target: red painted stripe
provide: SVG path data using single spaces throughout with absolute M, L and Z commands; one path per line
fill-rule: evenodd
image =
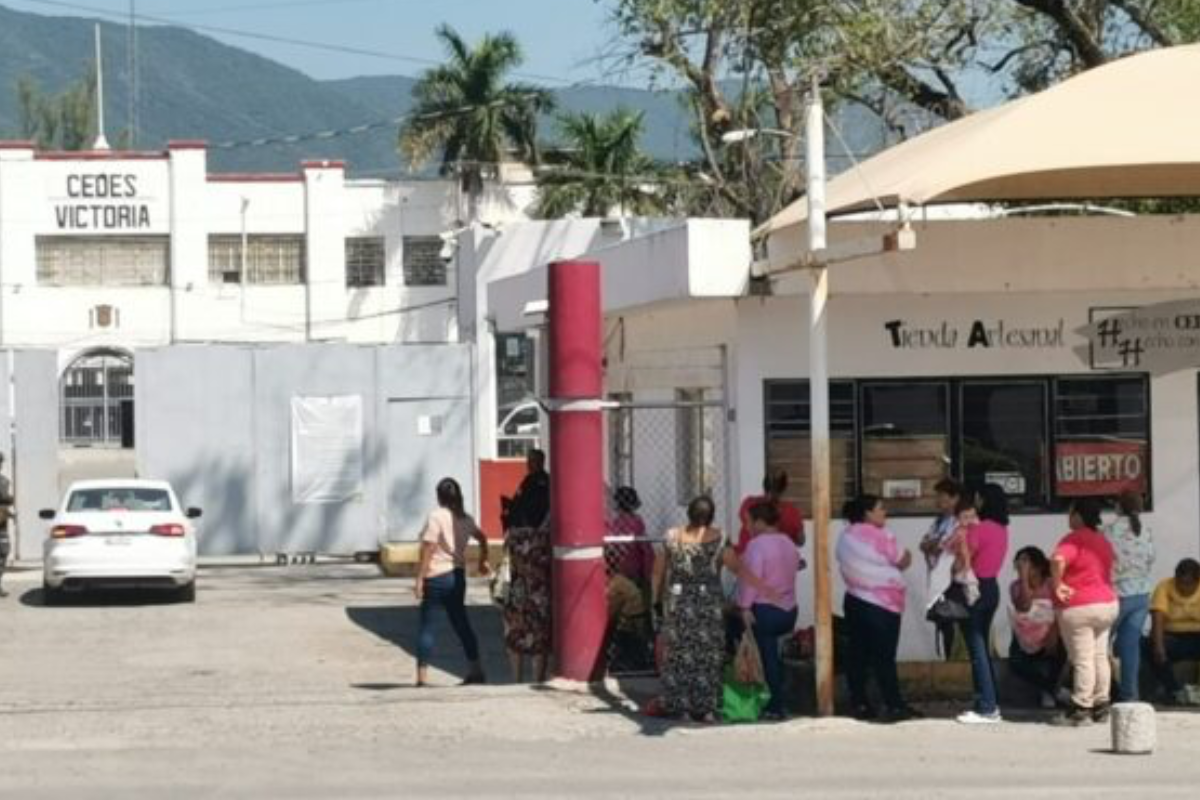
M 207 177 L 208 182 L 236 183 L 241 182 L 253 183 L 258 182 L 303 182 L 303 176 L 296 173 L 210 173 Z
M 179 150 L 198 149 L 205 150 L 209 147 L 206 140 L 198 140 L 169 140 L 167 144 L 167 150 Z
M 105 161 L 128 160 L 164 160 L 168 158 L 168 153 L 159 151 L 54 151 L 52 152 L 38 152 L 34 155 L 36 160 L 56 161 Z
M 29 150 L 36 149 L 36 143 L 30 140 L 0 140 L 0 150 Z

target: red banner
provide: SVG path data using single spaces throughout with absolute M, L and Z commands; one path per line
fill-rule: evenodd
M 1130 490 L 1145 494 L 1147 486 L 1147 448 L 1144 443 L 1128 442 L 1074 442 L 1060 444 L 1056 447 L 1055 464 L 1058 495 L 1070 497 L 1083 496 L 1112 496 Z

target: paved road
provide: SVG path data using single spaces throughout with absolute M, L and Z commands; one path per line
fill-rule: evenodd
M 35 573 L 5 581 L 13 593 L 0 607 L 0 798 L 191 798 L 246 797 L 310 798 L 519 796 L 770 797 L 990 798 L 995 797 L 1192 797 L 1200 777 L 1200 714 L 1163 714 L 1159 719 L 1162 747 L 1153 757 L 1119 757 L 1105 753 L 1107 730 L 1064 731 L 1029 723 L 965 730 L 946 720 L 931 720 L 888 728 L 835 719 L 715 730 L 641 720 L 615 695 L 510 685 L 458 688 L 452 673 L 438 672 L 439 689 L 412 689 L 410 583 L 379 578 L 368 566 L 207 569 L 195 606 L 148 603 L 124 595 L 62 608 L 42 608 Z M 480 607 L 475 614 L 494 677 L 504 679 L 496 615 Z M 460 669 L 447 635 L 443 666 Z

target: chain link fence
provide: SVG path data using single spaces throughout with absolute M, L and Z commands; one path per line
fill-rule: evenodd
M 605 412 L 606 476 L 609 522 L 605 553 L 609 576 L 609 636 L 606 656 L 610 675 L 646 674 L 654 671 L 654 637 L 650 597 L 650 582 L 655 546 L 660 544 L 667 530 L 685 523 L 688 502 L 704 494 L 716 501 L 718 526 L 729 532 L 735 511 L 730 505 L 726 411 L 722 402 L 705 398 L 702 392 L 678 391 L 678 400 L 665 402 L 635 402 L 618 397 Z

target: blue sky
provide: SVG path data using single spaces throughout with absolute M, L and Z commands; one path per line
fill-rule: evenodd
M 608 20 L 608 3 L 591 0 L 136 0 L 137 13 L 175 19 L 182 23 L 237 29 L 422 59 L 441 60 L 442 53 L 432 31 L 445 20 L 469 38 L 504 29 L 514 32 L 526 52 L 525 74 L 570 82 L 593 79 L 604 73 L 594 60 L 615 38 L 615 30 Z M 335 78 L 366 74 L 419 74 L 422 64 L 252 40 L 228 34 L 204 32 L 218 39 L 271 58 L 318 78 Z M 48 15 L 97 16 L 81 8 L 70 8 L 29 0 L 0 0 L 0 4 L 19 10 Z M 128 14 L 130 0 L 63 0 L 63 4 L 105 10 L 112 14 Z

